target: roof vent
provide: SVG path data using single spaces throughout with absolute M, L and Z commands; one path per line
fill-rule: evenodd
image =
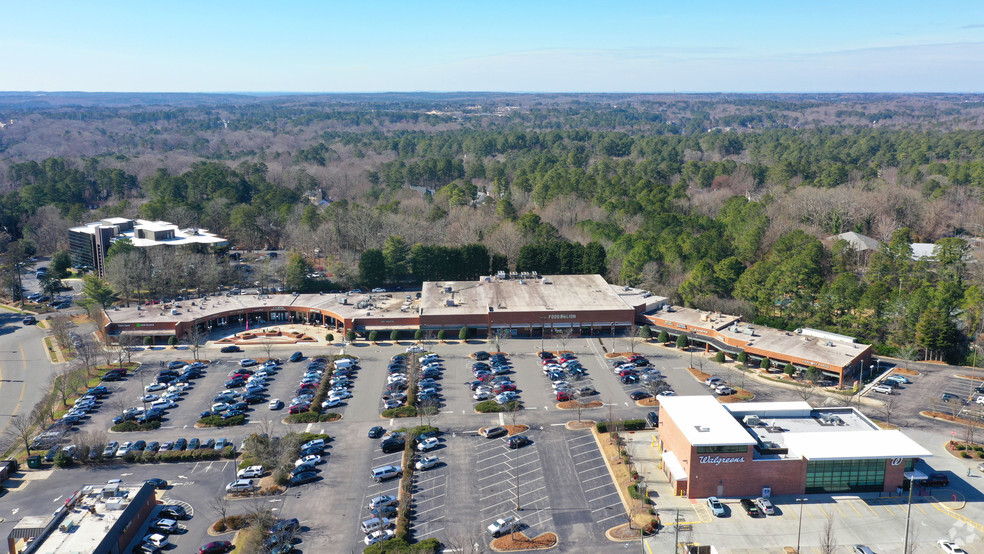
M 710 432 L 710 428 L 705 426 L 697 425 L 696 424 L 695 429 L 699 432 L 705 433 L 706 432 Z

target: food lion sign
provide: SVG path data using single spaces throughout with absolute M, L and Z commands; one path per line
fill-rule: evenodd
M 711 464 L 716 465 L 732 463 L 745 463 L 745 457 L 732 457 L 710 456 L 700 456 L 698 459 L 699 463 L 704 464 Z

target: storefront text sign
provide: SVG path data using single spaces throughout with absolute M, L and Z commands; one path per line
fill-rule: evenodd
M 710 456 L 699 456 L 699 463 L 704 464 L 713 464 L 715 465 L 731 463 L 741 463 L 745 462 L 745 457 L 732 457 Z

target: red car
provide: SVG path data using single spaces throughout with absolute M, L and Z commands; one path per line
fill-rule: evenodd
M 310 409 L 310 405 L 306 404 L 302 404 L 298 405 L 289 406 L 288 413 L 292 415 L 294 414 L 298 414 L 306 412 Z
M 511 383 L 503 383 L 494 386 L 493 391 L 497 394 L 506 391 L 516 391 L 517 389 L 515 384 Z
M 198 550 L 198 554 L 217 554 L 221 553 L 223 554 L 229 552 L 233 549 L 232 543 L 228 541 L 216 541 L 205 544 Z
M 561 391 L 556 393 L 556 398 L 558 402 L 562 402 L 571 400 L 572 399 L 570 393 L 563 391 Z
M 633 369 L 624 369 L 619 371 L 619 377 L 623 377 L 627 375 L 637 375 L 637 371 Z

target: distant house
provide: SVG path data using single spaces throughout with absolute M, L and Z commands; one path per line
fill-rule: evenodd
M 837 241 L 842 240 L 846 241 L 856 251 L 861 252 L 879 250 L 880 244 L 876 239 L 854 232 L 846 232 L 836 235 L 826 237 L 822 242 L 829 247 L 833 246 Z

